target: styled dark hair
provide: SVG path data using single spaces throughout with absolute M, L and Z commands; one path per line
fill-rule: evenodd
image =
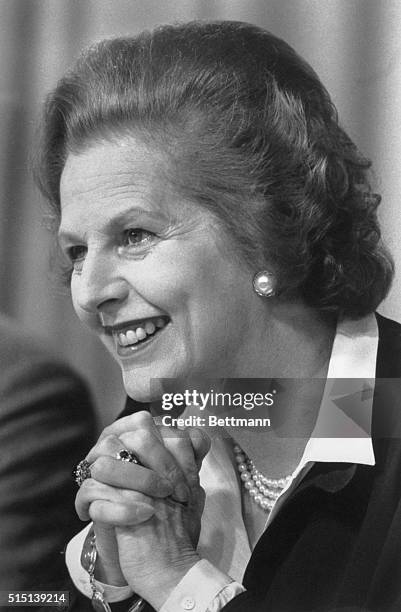
M 58 219 L 60 215 L 59 183 L 66 157 L 100 139 L 115 138 L 131 133 L 165 152 L 170 165 L 170 178 L 182 194 L 213 212 L 220 220 L 242 258 L 255 272 L 266 268 L 276 273 L 279 298 L 301 297 L 306 304 L 322 312 L 357 318 L 373 311 L 388 293 L 393 273 L 393 263 L 381 242 L 376 210 L 381 198 L 372 192 L 367 175 L 370 164 L 339 125 L 336 111 L 327 92 L 310 66 L 287 44 L 261 28 L 240 22 L 192 22 L 186 24 L 161 27 L 134 37 L 106 40 L 87 50 L 49 96 L 45 105 L 42 138 L 36 173 L 37 181 Z

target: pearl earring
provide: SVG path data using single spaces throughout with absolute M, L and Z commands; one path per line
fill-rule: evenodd
M 275 279 L 274 274 L 266 270 L 264 270 L 255 274 L 253 281 L 253 287 L 256 293 L 261 296 L 267 298 L 275 296 Z

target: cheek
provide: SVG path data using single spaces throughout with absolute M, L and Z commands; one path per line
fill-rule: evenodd
M 76 314 L 80 320 L 84 322 L 83 319 L 84 312 L 79 306 L 77 300 L 77 293 L 74 281 L 71 281 L 71 285 L 70 288 L 72 305 Z
M 89 325 L 89 321 L 86 320 L 89 318 L 88 312 L 87 314 L 79 305 L 78 302 L 78 282 L 76 278 L 72 274 L 70 287 L 71 297 L 72 304 L 76 314 L 83 324 Z
M 212 272 L 211 265 L 207 270 L 198 258 L 194 257 L 182 250 L 175 254 L 161 253 L 156 257 L 143 262 L 140 273 L 136 273 L 130 284 L 134 287 L 136 292 L 146 301 L 164 310 L 171 316 L 184 311 L 186 307 L 197 302 L 200 296 L 210 282 Z
M 222 311 L 238 310 L 252 293 L 251 274 L 241 268 L 232 261 L 225 258 L 217 251 L 214 243 L 207 243 L 196 248 L 182 248 L 173 252 L 163 251 L 156 259 L 143 262 L 143 268 L 137 278 L 142 280 L 136 285 L 136 289 L 150 302 L 166 310 L 170 317 L 178 313 L 193 316 L 197 316 L 201 313 L 212 319 L 219 313 L 219 319 Z

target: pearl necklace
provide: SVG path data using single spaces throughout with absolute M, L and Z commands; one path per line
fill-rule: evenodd
M 234 451 L 237 468 L 244 486 L 255 503 L 267 512 L 271 511 L 275 503 L 292 477 L 291 475 L 278 479 L 267 478 L 256 468 L 253 462 L 238 445 L 234 445 Z

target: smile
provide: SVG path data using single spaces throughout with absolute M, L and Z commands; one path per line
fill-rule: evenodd
M 112 335 L 116 344 L 117 352 L 123 356 L 128 354 L 153 340 L 163 329 L 169 323 L 169 318 L 165 316 L 151 317 L 146 319 L 133 321 L 105 328 L 106 331 Z

